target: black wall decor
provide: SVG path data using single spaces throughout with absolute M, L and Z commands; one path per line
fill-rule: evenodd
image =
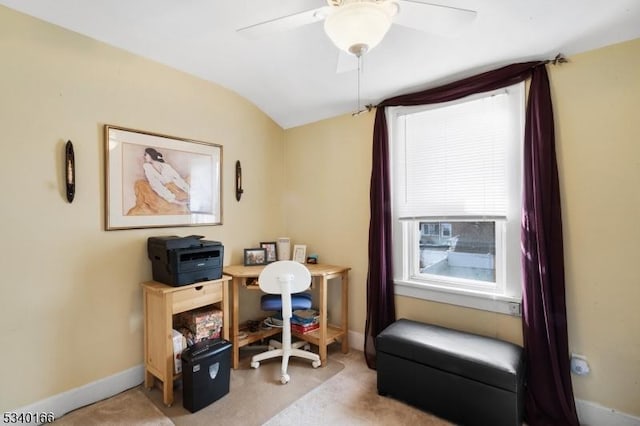
M 240 161 L 238 161 L 240 160 L 236 161 L 236 173 L 235 186 L 236 200 L 239 202 L 243 193 L 242 184 L 242 171 Z
M 65 171 L 66 193 L 67 199 L 70 203 L 73 201 L 75 193 L 75 166 L 74 151 L 72 142 L 70 140 L 66 143 L 65 154 L 65 165 L 64 169 Z

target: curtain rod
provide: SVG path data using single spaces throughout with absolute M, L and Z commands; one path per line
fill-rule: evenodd
M 545 64 L 549 64 L 556 65 L 569 62 L 567 58 L 561 53 L 558 53 L 554 59 L 552 59 L 544 61 Z
M 544 65 L 549 64 L 553 65 L 557 65 L 570 62 L 562 53 L 558 53 L 553 59 L 541 60 L 536 66 Z M 365 112 L 369 112 L 380 107 L 381 103 L 376 104 L 368 104 L 362 109 L 356 113 L 351 115 L 359 115 Z

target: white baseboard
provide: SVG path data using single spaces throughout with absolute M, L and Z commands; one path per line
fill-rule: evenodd
M 348 332 L 349 346 L 351 348 L 359 351 L 364 352 L 364 333 L 361 333 L 349 330 Z
M 576 407 L 580 424 L 584 426 L 640 426 L 640 418 L 588 401 L 576 399 Z
M 588 401 L 576 399 L 576 407 L 581 426 L 640 426 L 640 417 L 635 417 L 625 413 Z M 364 351 L 364 343 L 365 339 L 363 333 L 356 332 L 349 330 L 349 346 L 355 350 Z
M 12 411 L 18 413 L 46 413 L 53 412 L 56 419 L 73 410 L 99 401 L 141 384 L 144 380 L 144 367 L 142 364 L 121 372 L 71 390 L 55 395 L 27 406 Z M 28 424 L 39 424 L 33 422 Z

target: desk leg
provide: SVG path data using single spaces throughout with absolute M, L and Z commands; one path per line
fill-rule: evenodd
M 348 333 L 349 332 L 348 327 L 348 272 L 344 272 L 341 277 L 342 295 L 341 326 L 343 333 L 342 339 L 341 346 L 342 353 L 348 353 L 349 350 Z
M 223 338 L 228 341 L 230 341 L 230 330 L 229 319 L 230 321 L 229 312 L 230 308 L 229 299 L 229 285 L 227 281 L 222 282 L 223 297 L 222 299 L 223 321 Z
M 326 366 L 327 358 L 327 325 L 328 321 L 327 314 L 327 280 L 326 276 L 322 276 L 320 282 L 319 294 L 320 300 L 320 307 L 319 305 L 320 315 L 319 340 L 319 353 L 321 364 L 322 366 Z
M 239 333 L 239 290 L 242 283 L 242 278 L 232 278 L 232 287 L 231 291 L 232 295 L 232 302 L 231 311 L 232 317 L 231 324 L 232 328 L 231 332 L 232 352 L 232 368 L 237 369 L 239 365 L 239 341 L 238 337 Z

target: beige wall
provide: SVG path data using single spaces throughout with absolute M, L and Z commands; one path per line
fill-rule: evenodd
M 640 217 L 640 121 L 637 117 L 640 106 L 640 40 L 631 42 L 571 57 L 568 64 L 549 68 L 555 109 L 560 176 L 563 195 L 563 215 L 565 230 L 566 276 L 570 350 L 588 357 L 592 370 L 588 377 L 573 377 L 576 397 L 640 416 L 640 310 L 636 305 L 640 299 L 640 281 L 634 267 L 639 258 L 640 227 L 637 222 Z M 370 178 L 373 113 L 354 118 L 348 115 L 289 130 L 285 132 L 288 206 L 288 230 L 319 253 L 322 261 L 346 264 L 352 266 L 350 295 L 350 329 L 364 332 L 366 300 L 367 248 L 369 213 L 368 191 Z M 508 316 L 405 297 L 396 297 L 397 316 L 430 322 L 522 343 L 521 319 Z
M 350 266 L 352 269 L 349 276 L 349 329 L 363 333 L 366 307 L 365 290 L 368 252 L 369 200 L 368 185 L 371 167 L 371 146 L 373 122 L 373 113 L 357 117 L 343 116 L 285 131 L 285 143 L 286 147 L 285 164 L 287 178 L 285 204 L 288 228 L 293 244 L 307 244 L 307 253 L 319 254 L 319 262 Z M 335 291 L 329 295 L 330 301 L 337 300 Z
M 146 256 L 146 240 L 148 236 L 198 234 L 225 243 L 225 263 L 241 262 L 242 249 L 279 236 L 285 231 L 282 207 L 283 183 L 283 130 L 247 101 L 222 88 L 89 39 L 0 7 L 0 55 L 2 62 L 0 77 L 0 176 L 3 183 L 0 258 L 2 276 L 0 287 L 0 411 L 8 411 L 142 364 L 143 359 L 141 281 L 151 279 L 150 263 Z M 221 144 L 223 148 L 223 225 L 191 228 L 104 231 L 104 183 L 103 124 L 111 124 Z M 72 205 L 64 197 L 62 162 L 66 140 L 73 140 L 77 165 L 77 195 Z M 235 160 L 243 161 L 245 194 L 238 204 L 233 193 Z
M 588 377 L 572 377 L 577 397 L 640 416 L 640 310 L 637 305 L 640 300 L 640 276 L 637 271 L 640 258 L 640 122 L 640 39 L 633 41 L 571 57 L 570 63 L 551 69 L 552 93 L 556 116 L 557 144 L 564 224 L 569 340 L 570 350 L 588 357 L 592 371 Z

